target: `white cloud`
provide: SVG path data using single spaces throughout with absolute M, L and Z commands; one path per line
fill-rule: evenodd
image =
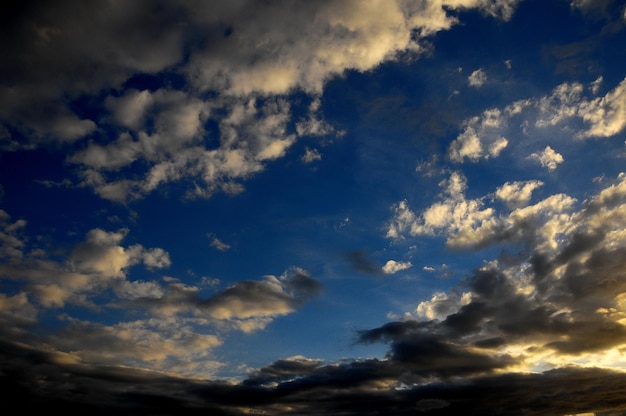
M 321 155 L 317 149 L 311 149 L 307 147 L 305 151 L 304 155 L 302 155 L 301 160 L 305 163 L 311 163 L 315 161 L 321 160 Z
M 382 271 L 386 274 L 394 274 L 400 271 L 405 270 L 413 266 L 410 262 L 398 262 L 394 260 L 390 260 L 386 262 L 386 264 L 382 267 Z
M 487 76 L 485 72 L 481 67 L 480 69 L 473 71 L 471 75 L 468 77 L 468 81 L 470 86 L 478 88 L 482 86 L 487 80 Z
M 448 149 L 448 156 L 451 161 L 458 163 L 462 163 L 465 158 L 475 162 L 481 159 L 487 159 L 498 156 L 508 145 L 508 140 L 501 135 L 506 126 L 506 119 L 500 110 L 495 108 L 484 111 L 481 117 L 473 117 L 465 121 L 463 131 L 450 145 Z
M 553 150 L 550 146 L 546 146 L 546 148 L 542 151 L 531 154 L 528 158 L 539 162 L 541 166 L 546 168 L 550 171 L 554 171 L 558 166 L 560 164 L 564 162 L 564 159 L 562 155 Z
M 579 133 L 578 137 L 582 138 L 595 137 L 609 137 L 619 133 L 626 128 L 626 79 L 624 79 L 615 89 L 607 93 L 604 97 L 600 97 L 590 101 L 585 101 L 580 104 L 578 114 L 590 127 L 586 130 Z
M 496 190 L 495 196 L 506 204 L 509 208 L 519 208 L 528 204 L 532 196 L 532 192 L 543 185 L 543 181 L 533 180 L 534 181 L 529 181 L 507 182 Z
M 442 183 L 445 188 L 440 195 L 440 201 L 434 203 L 417 215 L 409 208 L 407 202 L 403 201 L 394 206 L 394 214 L 388 226 L 386 237 L 394 239 L 401 239 L 412 235 L 445 236 L 447 245 L 452 248 L 466 249 L 486 247 L 495 243 L 512 242 L 534 244 L 538 247 L 551 248 L 559 246 L 559 235 L 568 232 L 570 217 L 567 213 L 574 205 L 575 199 L 563 194 L 552 195 L 532 205 L 526 205 L 533 190 L 540 186 L 540 182 L 534 181 L 504 184 L 494 193 L 507 204 L 511 211 L 498 213 L 493 207 L 484 207 L 487 196 L 474 199 L 467 199 L 464 194 L 466 187 L 465 178 L 455 173 L 449 180 Z M 512 196 L 515 190 L 519 191 L 522 195 Z
M 510 18 L 518 0 L 445 0 L 439 2 L 374 1 L 350 1 L 307 2 L 307 4 L 263 3 L 245 0 L 226 4 L 165 3 L 152 20 L 137 5 L 98 3 L 88 11 L 67 6 L 33 8 L 28 22 L 54 21 L 54 27 L 37 23 L 33 30 L 20 37 L 22 43 L 7 45 L 11 51 L 19 50 L 15 60 L 6 61 L 8 73 L 17 74 L 10 84 L 0 85 L 0 123 L 18 131 L 26 129 L 35 133 L 18 142 L 10 137 L 4 148 L 33 148 L 45 140 L 77 141 L 96 131 L 114 131 L 117 139 L 109 142 L 95 141 L 83 144 L 82 150 L 69 158 L 73 163 L 80 165 L 80 174 L 90 176 L 79 185 L 92 187 L 100 197 L 126 203 L 170 182 L 189 180 L 188 196 L 211 196 L 216 191 L 235 193 L 244 189 L 240 181 L 263 170 L 267 163 L 284 156 L 299 136 L 322 136 L 335 132 L 333 128 L 320 116 L 320 99 L 326 82 L 348 70 L 371 71 L 383 62 L 411 54 L 417 56 L 429 47 L 423 46 L 428 37 L 459 23 L 455 12 L 468 9 L 506 20 Z M 72 97 L 92 98 L 95 104 L 104 104 L 111 114 L 95 121 L 80 117 L 72 111 Z M 122 89 L 135 73 L 149 77 L 167 71 L 173 78 L 167 89 Z M 311 102 L 307 119 L 294 120 L 289 105 L 279 98 L 297 90 L 310 94 Z M 486 154 L 497 155 L 504 142 L 484 144 Z M 121 173 L 131 165 L 144 171 L 131 179 Z M 178 78 L 192 85 L 185 92 L 175 90 Z M 114 91 L 111 96 L 97 103 L 101 91 Z M 207 120 L 218 128 L 207 131 Z M 194 39 L 193 46 L 183 44 L 186 39 Z M 317 157 L 311 152 L 305 160 Z
M 449 315 L 455 312 L 461 307 L 470 303 L 471 301 L 471 292 L 460 293 L 456 292 L 452 292 L 448 294 L 444 292 L 435 292 L 430 300 L 420 302 L 416 308 L 417 316 L 431 320 L 435 319 L 442 320 L 446 318 Z
M 491 208 L 482 209 L 483 203 L 480 199 L 467 200 L 463 194 L 467 186 L 465 177 L 455 171 L 450 175 L 450 179 L 441 183 L 444 188 L 441 201 L 433 204 L 427 208 L 418 216 L 409 209 L 405 200 L 394 207 L 394 216 L 388 227 L 387 237 L 397 239 L 407 232 L 412 236 L 423 235 L 436 235 L 441 232 L 448 237 L 448 244 L 461 246 L 470 243 L 477 243 L 488 237 L 479 235 L 483 233 L 490 234 L 495 224 L 494 215 L 495 211 Z
M 579 83 L 565 83 L 556 87 L 550 96 L 546 96 L 537 101 L 536 106 L 540 111 L 540 115 L 536 122 L 537 127 L 555 126 L 567 120 L 575 117 L 580 119 L 590 127 L 578 132 L 574 137 L 583 139 L 593 137 L 610 137 L 624 130 L 626 126 L 626 78 L 620 84 L 604 96 L 590 100 L 583 98 L 584 86 Z M 591 83 L 591 90 L 596 94 L 601 78 Z
M 213 237 L 210 243 L 210 246 L 215 248 L 220 251 L 226 251 L 232 247 L 230 245 L 225 243 L 216 237 Z

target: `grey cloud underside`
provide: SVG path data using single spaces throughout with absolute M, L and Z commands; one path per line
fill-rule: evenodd
M 539 415 L 572 414 L 594 411 L 599 415 L 620 413 L 626 410 L 623 400 L 626 377 L 623 373 L 591 368 L 565 368 L 538 374 L 507 374 L 486 376 L 458 382 L 436 383 L 399 389 L 379 389 L 375 383 L 398 373 L 400 369 L 388 362 L 374 360 L 330 366 L 315 362 L 287 363 L 279 361 L 263 369 L 241 384 L 213 381 L 187 381 L 129 369 L 57 364 L 51 355 L 41 351 L 24 349 L 21 345 L 3 344 L 0 355 L 3 371 L 0 380 L 5 396 L 5 405 L 19 405 L 23 412 L 38 409 L 43 405 L 75 414 L 82 411 L 92 414 L 149 415 L 153 414 L 176 415 L 212 414 L 233 416 L 247 414 L 252 410 L 275 416 L 297 413 L 301 415 L 414 415 L 419 410 L 430 410 L 427 414 L 442 415 L 466 414 L 477 415 Z M 35 379 L 41 380 L 35 393 L 29 389 Z M 277 382 L 269 387 L 258 383 L 270 380 Z

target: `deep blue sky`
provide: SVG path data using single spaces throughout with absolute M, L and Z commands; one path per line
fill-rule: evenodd
M 183 1 L 11 2 L 2 9 L 0 88 L 0 375 L 9 397 L 64 410 L 125 412 L 129 414 L 182 414 L 198 410 L 228 415 L 255 413 L 313 415 L 356 414 L 517 414 L 608 414 L 626 409 L 620 388 L 626 368 L 626 169 L 626 8 L 613 0 L 268 1 L 199 2 Z M 561 389 L 563 399 L 538 400 Z M 605 390 L 602 400 L 590 391 Z

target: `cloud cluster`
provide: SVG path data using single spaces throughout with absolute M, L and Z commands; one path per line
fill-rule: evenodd
M 418 215 L 411 210 L 407 201 L 401 201 L 393 206 L 394 215 L 388 225 L 386 236 L 393 239 L 401 239 L 407 236 L 443 236 L 450 248 L 465 249 L 469 248 L 476 249 L 499 243 L 527 244 L 531 243 L 539 246 L 556 247 L 563 233 L 572 228 L 570 212 L 577 200 L 565 194 L 554 194 L 529 206 L 532 191 L 542 185 L 540 181 L 505 183 L 492 194 L 480 198 L 468 199 L 464 195 L 467 188 L 467 179 L 458 172 L 452 172 L 449 179 L 442 181 L 441 185 L 444 189 L 440 196 L 440 201 L 433 204 Z M 498 212 L 496 206 L 488 207 L 484 206 L 495 197 L 505 203 L 505 211 Z
M 38 2 L 36 7 L 11 6 L 3 25 L 8 36 L 3 36 L 2 47 L 11 58 L 0 63 L 0 123 L 3 133 L 0 146 L 5 149 L 34 148 L 56 142 L 75 147 L 68 159 L 76 166 L 76 185 L 92 188 L 101 198 L 121 202 L 141 197 L 168 183 L 184 181 L 190 197 L 209 196 L 218 191 L 233 193 L 243 190 L 242 180 L 264 169 L 266 164 L 283 156 L 300 136 L 334 134 L 334 129 L 317 114 L 325 82 L 349 70 L 366 71 L 406 54 L 420 55 L 426 38 L 457 23 L 455 13 L 472 7 L 498 19 L 509 19 L 519 0 L 449 0 L 417 3 L 400 0 L 387 2 L 333 1 L 297 5 L 286 2 L 239 1 L 226 5 L 206 4 L 190 1 L 170 1 L 157 4 L 141 1 L 129 5 L 115 2 L 98 1 L 87 7 L 79 2 L 68 0 L 53 6 Z M 303 92 L 310 97 L 309 119 L 298 121 L 286 97 L 295 92 Z M 306 163 L 319 159 L 319 153 L 311 150 L 303 158 Z
M 12 222 L 3 210 L 1 279 L 18 284 L 21 289 L 11 294 L 3 294 L 0 298 L 0 319 L 3 323 L 2 339 L 10 338 L 37 349 L 58 352 L 67 362 L 124 365 L 195 377 L 213 372 L 222 365 L 211 358 L 211 350 L 223 343 L 222 332 L 234 330 L 249 332 L 261 329 L 277 317 L 292 313 L 320 293 L 322 285 L 300 268 L 289 269 L 281 276 L 267 276 L 261 280 L 242 280 L 206 296 L 201 287 L 184 284 L 173 278 L 165 278 L 161 281 L 129 279 L 128 273 L 131 268 L 141 264 L 149 271 L 155 272 L 171 265 L 170 254 L 160 248 L 146 248 L 138 244 L 122 246 L 129 230 L 107 231 L 96 228 L 88 232 L 85 239 L 74 247 L 64 261 L 56 261 L 41 249 L 33 249 L 20 238 L 19 230 L 27 225 L 21 220 Z M 117 322 L 103 324 L 61 315 L 61 327 L 43 342 L 28 334 L 27 329 L 66 306 L 114 313 L 123 307 L 128 315 L 120 314 Z
M 416 315 L 427 321 L 410 321 L 396 324 L 392 334 L 383 327 L 376 339 L 393 341 L 405 339 L 407 331 L 418 336 L 440 334 L 448 342 L 460 342 L 469 352 L 477 348 L 489 357 L 497 357 L 506 352 L 515 357 L 516 364 L 528 369 L 545 368 L 571 362 L 582 364 L 600 363 L 602 354 L 612 355 L 612 366 L 626 365 L 623 360 L 615 359 L 615 354 L 626 342 L 626 323 L 623 306 L 626 289 L 623 273 L 623 253 L 626 241 L 622 226 L 626 217 L 626 175 L 620 174 L 612 184 L 575 208 L 575 200 L 564 195 L 554 195 L 532 205 L 515 208 L 506 215 L 496 215 L 494 211 L 470 211 L 466 209 L 467 201 L 449 199 L 441 205 L 450 204 L 443 209 L 428 208 L 420 217 L 408 212 L 406 206 L 396 206 L 396 216 L 390 229 L 392 234 L 407 231 L 413 234 L 442 232 L 452 247 L 474 247 L 496 242 L 515 242 L 524 248 L 516 262 L 509 258 L 487 263 L 468 276 L 456 292 L 438 294 L 418 305 Z M 537 181 L 524 184 L 505 184 L 496 194 L 507 195 L 511 187 L 530 191 L 540 185 Z M 476 220 L 478 213 L 483 213 L 483 218 Z M 432 212 L 443 213 L 434 218 Z
M 569 140 L 574 139 L 604 138 L 613 136 L 626 129 L 626 80 L 622 80 L 614 89 L 599 97 L 585 97 L 585 85 L 578 83 L 563 83 L 554 88 L 551 94 L 538 98 L 519 100 L 501 109 L 493 108 L 486 110 L 479 116 L 472 117 L 464 121 L 461 133 L 448 145 L 447 156 L 452 162 L 463 163 L 466 159 L 471 162 L 497 157 L 510 145 L 514 138 L 520 137 L 525 141 L 534 134 L 540 136 L 549 129 L 557 128 L 563 131 L 551 131 L 557 138 L 564 136 Z M 547 146 L 541 151 L 534 152 L 528 157 L 552 171 L 564 160 L 563 156 L 555 151 L 551 146 Z M 602 80 L 600 77 L 587 88 L 595 95 Z M 575 128 L 579 131 L 574 133 L 570 132 Z M 510 126 L 522 126 L 518 129 Z

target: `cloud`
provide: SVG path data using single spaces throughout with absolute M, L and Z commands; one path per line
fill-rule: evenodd
M 442 411 L 489 414 L 519 408 L 554 414 L 570 414 L 591 411 L 623 411 L 623 374 L 598 367 L 610 356 L 612 366 L 626 368 L 626 363 L 620 351 L 626 343 L 625 319 L 626 287 L 623 277 L 626 235 L 622 229 L 626 216 L 626 174 L 621 174 L 575 208 L 566 195 L 552 195 L 533 204 L 515 208 L 500 217 L 511 225 L 498 229 L 500 242 L 517 235 L 536 236 L 551 235 L 553 244 L 542 244 L 542 239 L 525 238 L 526 249 L 518 256 L 506 255 L 477 267 L 448 292 L 438 292 L 420 303 L 406 318 L 357 332 L 358 343 L 383 343 L 389 347 L 385 359 L 357 359 L 328 363 L 303 357 L 281 359 L 255 370 L 239 382 L 207 381 L 196 376 L 215 371 L 211 353 L 222 339 L 209 331 L 211 319 L 242 324 L 255 319 L 269 319 L 287 313 L 318 294 L 322 286 L 299 268 L 290 269 L 282 275 L 234 284 L 209 296 L 199 296 L 199 289 L 172 282 L 159 288 L 146 284 L 120 285 L 126 303 L 154 308 L 150 319 L 138 319 L 105 325 L 73 320 L 46 343 L 2 343 L 3 380 L 15 390 L 37 381 L 39 399 L 75 406 L 76 401 L 102 409 L 140 399 L 124 392 L 129 385 L 164 394 L 168 409 L 188 408 L 190 402 L 240 415 L 242 408 L 281 413 L 297 405 L 299 414 L 329 414 L 347 408 L 354 414 L 363 414 L 365 407 L 373 414 L 413 414 L 420 409 L 448 405 Z M 32 325 L 33 306 L 24 294 L 0 297 L 3 316 L 30 309 Z M 84 243 L 116 248 L 125 239 L 124 231 L 91 233 Z M 463 199 L 467 184 L 458 176 L 443 182 L 442 197 Z M 87 365 L 93 361 L 105 362 L 115 355 L 134 368 Z M 25 313 L 21 321 L 2 326 L 2 335 L 30 324 Z M 168 372 L 195 375 L 194 381 L 167 377 Z M 82 356 L 75 352 L 79 337 L 85 348 Z M 147 363 L 158 371 L 138 371 Z M 140 397 L 143 407 L 155 396 Z M 166 308 L 179 308 L 177 313 L 165 315 Z M 80 393 L 67 385 L 81 384 Z M 88 250 L 94 255 L 101 252 L 101 247 Z M 4 264 L 2 276 L 7 276 L 8 265 Z M 114 386 L 102 383 L 114 379 Z M 569 209 L 560 208 L 569 201 Z M 55 280 L 64 278 L 55 272 Z
M 315 298 L 322 291 L 322 285 L 316 280 L 310 277 L 307 272 L 299 268 L 291 268 L 280 276 L 267 275 L 261 280 L 240 280 L 208 297 L 200 295 L 198 287 L 184 285 L 175 282 L 161 287 L 159 291 L 153 291 L 151 296 L 134 299 L 128 306 L 148 309 L 153 315 L 171 319 L 178 319 L 202 322 L 206 325 L 229 330 L 236 329 L 247 333 L 262 329 L 277 317 L 287 315 L 294 312 L 305 303 Z
M 349 252 L 344 254 L 344 257 L 350 264 L 354 269 L 360 272 L 372 275 L 377 275 L 381 273 L 381 267 L 369 258 L 365 250 L 360 250 L 358 251 Z
M 458 172 L 453 172 L 448 179 L 440 183 L 443 189 L 439 202 L 434 203 L 419 214 L 413 212 L 406 201 L 402 201 L 392 206 L 393 216 L 388 224 L 386 238 L 402 239 L 408 236 L 442 236 L 446 238 L 446 245 L 451 248 L 462 249 L 479 249 L 498 243 L 530 243 L 551 246 L 558 245 L 558 235 L 566 227 L 570 217 L 567 213 L 574 205 L 575 199 L 563 194 L 552 195 L 532 205 L 524 206 L 517 206 L 520 200 L 508 204 L 510 211 L 499 212 L 493 207 L 485 207 L 488 196 L 472 199 L 466 199 L 467 179 Z M 501 197 L 508 195 L 509 187 L 526 187 L 527 195 L 523 195 L 522 203 L 538 183 L 530 182 L 525 185 L 518 184 L 514 185 L 506 184 L 498 189 Z
M 225 243 L 213 235 L 210 244 L 210 246 L 215 248 L 220 251 L 226 251 L 230 249 L 231 245 Z M 208 236 L 211 237 L 211 235 Z
M 481 208 L 485 204 L 479 199 L 467 200 L 464 195 L 467 185 L 466 177 L 457 172 L 453 172 L 449 179 L 440 183 L 444 190 L 441 196 L 441 201 L 435 203 L 425 210 L 418 216 L 409 209 L 405 200 L 393 206 L 394 216 L 389 225 L 387 233 L 387 237 L 396 239 L 407 233 L 412 236 L 423 235 L 435 235 L 441 231 L 449 237 L 448 243 L 452 246 L 462 246 L 469 243 L 479 245 L 481 240 L 486 240 L 497 223 L 494 216 L 495 212 L 493 208 Z
M 97 1 L 88 8 L 69 0 L 57 5 L 15 9 L 2 46 L 10 58 L 0 65 L 3 74 L 9 74 L 0 85 L 0 122 L 7 133 L 3 149 L 27 149 L 50 145 L 50 141 L 75 142 L 79 150 L 69 157 L 82 180 L 77 185 L 90 188 L 100 197 L 122 203 L 144 196 L 158 188 L 174 182 L 185 182 L 188 197 L 208 197 L 217 192 L 238 193 L 244 189 L 241 181 L 263 170 L 268 163 L 283 157 L 298 138 L 305 136 L 321 136 L 336 133 L 318 112 L 325 83 L 351 70 L 365 72 L 387 62 L 411 55 L 417 57 L 429 47 L 423 45 L 429 37 L 458 23 L 457 11 L 473 9 L 505 21 L 510 18 L 518 1 L 448 0 L 438 3 L 331 1 L 298 6 L 281 3 L 259 3 L 245 0 L 226 5 L 200 5 L 187 2 L 167 2 L 158 6 L 145 2 L 129 5 Z M 307 117 L 298 120 L 284 98 L 294 92 L 304 92 L 310 100 Z M 304 161 L 318 160 L 319 153 L 306 153 Z M 131 165 L 134 173 L 132 179 L 126 175 Z
M 22 219 L 14 222 L 10 222 L 10 216 L 5 210 L 0 210 L 0 258 L 4 259 L 17 258 L 21 258 L 23 254 L 24 243 L 23 239 L 20 235 L 20 230 L 26 226 L 26 221 Z
M 532 192 L 543 185 L 543 181 L 533 180 L 531 181 L 527 181 L 507 182 L 497 189 L 495 193 L 496 198 L 502 201 L 510 208 L 519 208 L 528 205 L 529 202 L 532 196 Z
M 305 163 L 311 163 L 315 161 L 321 160 L 321 155 L 317 149 L 311 149 L 307 148 L 305 149 L 305 153 L 306 154 L 302 155 L 301 160 Z
M 385 264 L 382 269 L 382 271 L 386 274 L 394 274 L 400 271 L 405 270 L 413 266 L 410 262 L 398 262 L 394 260 L 390 260 L 385 263 Z
M 167 267 L 171 264 L 168 253 L 159 248 L 147 250 L 140 245 L 134 245 L 126 249 L 118 245 L 128 232 L 127 228 L 114 232 L 108 232 L 101 229 L 94 229 L 88 232 L 86 241 L 78 245 L 74 250 L 68 261 L 72 268 L 79 272 L 89 274 L 93 273 L 106 278 L 119 278 L 125 276 L 125 270 L 129 267 L 142 262 L 150 268 L 160 268 Z
M 91 229 L 83 242 L 76 245 L 64 262 L 53 261 L 43 250 L 24 251 L 5 250 L 5 260 L 0 267 L 1 278 L 21 283 L 20 292 L 0 295 L 0 317 L 5 333 L 11 333 L 11 338 L 33 348 L 55 351 L 74 363 L 99 363 L 103 365 L 120 365 L 192 377 L 211 374 L 221 366 L 212 356 L 213 349 L 222 344 L 222 333 L 233 330 L 249 332 L 261 329 L 278 317 L 294 312 L 304 304 L 319 295 L 323 287 L 304 270 L 294 267 L 279 276 L 265 276 L 261 281 L 243 280 L 208 296 L 198 287 L 179 283 L 177 279 L 151 280 L 126 279 L 129 268 L 142 263 L 149 271 L 169 267 L 171 263 L 169 254 L 161 248 L 145 248 L 137 243 L 127 247 L 121 245 L 128 233 L 127 229 L 112 231 Z M 25 329 L 36 325 L 41 316 L 66 305 L 119 313 L 117 322 L 102 324 L 73 318 L 64 314 L 58 314 L 59 326 L 45 341 L 45 345 Z M 15 231 L 24 226 L 19 222 L 6 221 L 5 230 Z M 26 247 L 12 240 L 11 247 Z M 5 220 L 9 219 L 8 214 L 1 211 Z
M 537 152 L 532 154 L 527 158 L 537 161 L 541 166 L 546 168 L 550 171 L 554 171 L 558 166 L 560 164 L 564 162 L 564 159 L 562 155 L 553 150 L 550 146 L 546 146 L 546 148 L 541 152 Z
M 620 230 L 626 215 L 623 203 L 626 199 L 626 175 L 620 174 L 612 184 L 579 205 L 578 210 L 572 212 L 574 199 L 561 195 L 553 195 L 533 205 L 513 209 L 507 217 L 500 217 L 503 226 L 493 228 L 491 238 L 497 241 L 506 241 L 514 238 L 525 244 L 525 254 L 515 259 L 506 256 L 480 266 L 457 287 L 448 292 L 435 293 L 430 300 L 420 302 L 416 310 L 416 319 L 387 325 L 367 333 L 367 340 L 392 341 L 392 357 L 403 359 L 404 349 L 396 350 L 404 341 L 411 345 L 424 334 L 444 336 L 448 345 L 470 351 L 477 347 L 496 361 L 484 360 L 495 365 L 508 354 L 510 359 L 507 364 L 523 369 L 552 367 L 565 364 L 595 365 L 602 354 L 612 355 L 626 344 L 626 320 L 622 310 L 626 288 L 622 275 L 625 234 Z M 614 358 L 610 365 L 626 368 L 626 361 Z M 450 354 L 461 360 L 461 349 Z
M 481 117 L 473 117 L 465 121 L 463 131 L 450 145 L 448 149 L 448 158 L 454 162 L 458 163 L 462 163 L 465 158 L 475 162 L 481 159 L 487 159 L 498 156 L 508 145 L 508 140 L 500 134 L 506 126 L 506 119 L 499 109 L 490 109 L 484 111 Z
M 596 137 L 610 137 L 619 133 L 626 128 L 626 78 L 613 90 L 609 92 L 603 97 L 599 97 L 590 101 L 585 101 L 580 104 L 579 111 L 579 115 L 590 127 L 577 135 L 581 138 Z
M 485 72 L 481 67 L 480 69 L 473 71 L 471 75 L 468 77 L 468 81 L 470 86 L 478 88 L 482 86 L 487 80 L 487 76 Z
M 486 110 L 480 115 L 467 118 L 461 125 L 461 131 L 448 147 L 447 158 L 454 163 L 475 162 L 498 157 L 505 148 L 513 147 L 508 153 L 519 154 L 523 144 L 537 137 L 543 137 L 549 132 L 553 140 L 578 140 L 592 138 L 608 138 L 620 133 L 626 126 L 626 112 L 624 108 L 626 85 L 626 80 L 622 80 L 616 87 L 600 97 L 587 98 L 586 93 L 597 94 L 599 85 L 602 79 L 598 78 L 586 87 L 580 83 L 563 83 L 555 87 L 550 94 L 541 97 L 518 100 L 501 108 L 493 108 Z M 548 145 L 544 151 L 535 153 L 531 158 L 553 171 L 563 161 L 563 157 Z

